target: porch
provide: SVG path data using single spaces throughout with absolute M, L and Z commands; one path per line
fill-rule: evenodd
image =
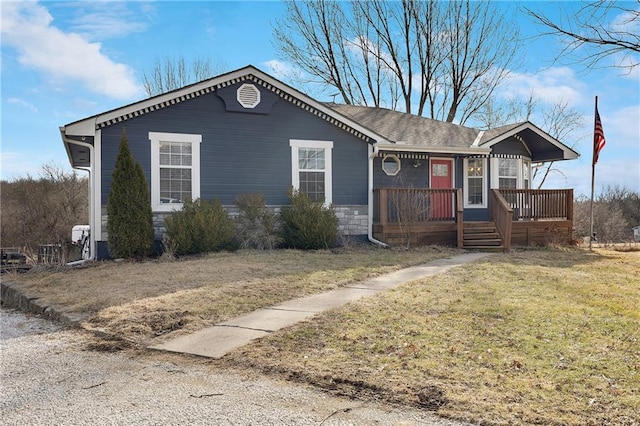
M 572 240 L 573 216 L 573 190 L 536 190 L 514 189 L 490 190 L 487 221 L 465 221 L 464 213 L 462 189 L 389 188 L 374 189 L 373 237 L 390 245 L 419 245 L 438 244 L 470 249 L 484 249 L 488 248 L 508 250 L 513 246 L 542 246 L 550 243 L 567 244 Z

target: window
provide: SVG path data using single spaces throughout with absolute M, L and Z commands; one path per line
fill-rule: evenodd
M 516 189 L 518 186 L 518 159 L 508 159 L 502 158 L 498 160 L 498 189 Z
M 465 171 L 466 193 L 464 203 L 466 207 L 486 207 L 486 187 L 485 183 L 486 169 L 486 159 L 482 158 L 469 158 L 465 160 Z
M 202 135 L 149 132 L 149 137 L 151 144 L 151 195 L 152 207 L 154 211 L 170 211 L 179 209 L 186 198 L 197 199 L 200 195 L 200 144 L 202 139 Z
M 523 161 L 523 188 L 526 189 L 530 189 L 530 182 L 531 174 L 530 176 L 531 165 L 530 161 Z
M 398 174 L 401 168 L 401 163 L 397 155 L 393 154 L 388 154 L 383 157 L 382 162 L 382 169 L 386 175 L 390 176 L 394 176 Z
M 327 205 L 332 203 L 332 178 L 331 155 L 333 142 L 327 141 L 291 140 L 290 144 L 292 151 L 292 184 L 295 189 L 305 193 L 314 201 L 322 201 Z
M 531 185 L 531 160 L 527 158 L 491 158 L 491 187 L 498 189 L 530 189 Z

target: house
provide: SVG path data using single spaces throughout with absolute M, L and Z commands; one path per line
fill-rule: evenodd
M 507 248 L 512 244 L 536 243 L 553 235 L 570 241 L 573 196 L 571 190 L 537 191 L 530 189 L 531 171 L 534 163 L 575 159 L 578 154 L 531 123 L 525 122 L 484 131 L 384 109 L 319 102 L 250 65 L 235 71 L 62 126 L 60 133 L 72 167 L 90 171 L 90 219 L 92 258 L 107 258 L 106 206 L 121 135 L 126 130 L 131 151 L 144 170 L 149 184 L 157 239 L 161 239 L 164 217 L 179 208 L 184 198 L 220 199 L 223 204 L 232 208 L 235 198 L 242 193 L 264 193 L 268 205 L 275 208 L 288 203 L 287 190 L 292 186 L 323 202 L 333 205 L 340 220 L 340 232 L 380 243 L 395 244 L 407 237 L 418 244 L 441 243 L 465 246 L 494 244 Z
M 632 228 L 633 234 L 633 241 L 636 242 L 640 242 L 640 226 L 636 226 Z

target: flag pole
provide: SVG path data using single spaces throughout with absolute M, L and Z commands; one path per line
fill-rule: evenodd
M 597 110 L 598 98 L 599 97 L 595 96 L 594 124 L 594 140 L 593 149 L 591 181 L 591 187 L 590 210 L 590 224 L 589 247 L 589 251 L 592 251 L 592 243 L 594 238 L 593 217 L 594 190 L 595 176 L 596 148 L 595 139 L 595 131 L 597 123 Z

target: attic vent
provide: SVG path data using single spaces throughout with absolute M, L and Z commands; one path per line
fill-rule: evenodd
M 252 84 L 243 84 L 238 88 L 237 93 L 237 99 L 240 104 L 245 108 L 255 108 L 260 102 L 260 91 Z

